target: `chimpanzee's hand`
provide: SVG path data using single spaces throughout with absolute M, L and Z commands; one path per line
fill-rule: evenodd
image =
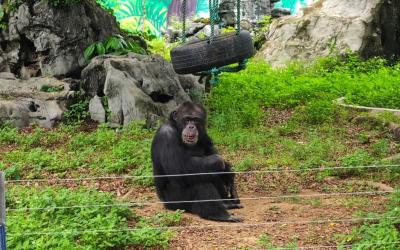
M 221 172 L 225 170 L 225 162 L 220 155 L 216 154 L 212 155 L 212 156 L 214 163 L 215 161 L 215 165 L 216 167 L 215 172 L 217 172 L 221 171 Z

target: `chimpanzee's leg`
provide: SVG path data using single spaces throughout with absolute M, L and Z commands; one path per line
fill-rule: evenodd
M 231 216 L 227 211 L 222 201 L 217 199 L 221 199 L 220 194 L 215 186 L 211 183 L 199 183 L 190 188 L 193 193 L 192 200 L 219 200 L 215 201 L 198 202 L 192 203 L 190 211 L 196 214 L 205 219 L 219 221 L 234 222 L 238 222 L 242 221 L 242 219 Z
M 231 165 L 227 162 L 225 162 L 225 172 L 227 172 L 227 174 L 220 175 L 221 181 L 224 185 L 225 192 L 228 200 L 229 199 L 231 200 L 224 202 L 225 207 L 228 209 L 242 208 L 244 206 L 240 205 L 239 206 L 240 202 L 239 197 L 236 188 L 234 178 L 235 180 L 235 174 L 230 172 L 232 168 Z M 220 189 L 221 188 L 217 189 L 220 190 Z
M 181 209 L 186 211 L 190 211 L 191 207 L 191 203 L 183 202 L 176 202 L 179 201 L 186 201 L 191 200 L 191 194 L 190 190 L 184 188 L 176 182 L 173 181 L 168 184 L 162 192 L 163 192 L 164 203 L 164 207 L 170 210 L 174 210 Z

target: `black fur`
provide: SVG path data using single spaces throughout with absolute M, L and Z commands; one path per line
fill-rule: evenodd
M 158 196 L 163 201 L 187 201 L 204 200 L 227 199 L 234 199 L 233 201 L 221 202 L 223 201 L 165 203 L 165 208 L 173 210 L 180 209 L 197 214 L 203 218 L 212 220 L 236 222 L 241 220 L 237 218 L 231 217 L 227 210 L 233 208 L 240 208 L 240 202 L 235 188 L 234 179 L 234 175 L 231 171 L 231 165 L 223 160 L 219 157 L 211 139 L 208 135 L 205 128 L 206 112 L 200 105 L 189 102 L 185 102 L 176 111 L 172 113 L 168 122 L 161 126 L 155 136 L 152 145 L 151 152 L 153 164 L 153 171 L 154 175 L 164 175 L 187 174 L 217 172 L 227 172 L 227 174 L 201 175 L 173 177 L 158 177 L 154 178 Z M 197 144 L 190 146 L 183 143 L 181 137 L 182 130 L 184 129 L 184 117 L 193 117 L 197 122 L 197 128 L 199 132 L 199 136 Z

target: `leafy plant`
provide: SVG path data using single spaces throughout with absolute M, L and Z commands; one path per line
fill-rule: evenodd
M 137 42 L 130 40 L 127 41 L 123 36 L 119 35 L 113 35 L 105 40 L 104 42 L 96 42 L 91 45 L 85 49 L 84 54 L 85 59 L 88 61 L 92 58 L 98 55 L 110 54 L 119 55 L 123 55 L 129 53 L 127 52 L 132 52 L 142 54 L 146 54 L 146 52 Z
M 148 40 L 149 49 L 150 47 L 150 52 L 153 54 L 158 54 L 168 61 L 171 61 L 170 55 L 170 51 L 177 45 L 177 43 L 167 44 L 164 39 L 154 39 L 149 41 Z
M 381 217 L 381 219 L 367 221 L 360 227 L 353 230 L 351 234 L 342 236 L 342 245 L 347 245 L 351 244 L 353 249 L 361 250 L 362 249 L 382 249 L 393 250 L 398 249 L 398 243 L 400 240 L 400 233 L 398 229 L 400 222 L 400 192 L 398 191 L 391 195 L 391 200 L 388 207 L 388 211 L 380 215 L 378 214 L 369 214 L 368 217 L 373 218 L 377 218 Z M 340 249 L 344 249 L 344 247 L 340 245 Z
M 80 96 L 75 103 L 71 104 L 66 112 L 64 112 L 64 116 L 63 118 L 69 123 L 73 123 L 80 122 L 84 121 L 89 118 L 90 115 L 88 109 L 89 111 L 89 103 L 90 101 L 88 97 L 84 97 Z
M 73 191 L 65 188 L 54 187 L 50 188 L 34 188 L 14 187 L 7 192 L 7 204 L 10 209 L 23 209 L 29 207 L 50 208 L 42 210 L 22 211 L 9 212 L 8 217 L 8 248 L 18 250 L 41 249 L 123 249 L 128 246 L 155 247 L 166 247 L 171 233 L 167 231 L 151 228 L 167 225 L 172 219 L 172 223 L 178 223 L 180 219 L 179 215 L 161 215 L 161 221 L 152 220 L 151 224 L 147 221 L 152 219 L 140 217 L 131 212 L 128 206 L 121 206 L 110 194 L 98 192 L 94 190 L 81 188 Z M 87 207 L 56 209 L 51 207 L 78 206 L 86 205 L 100 205 Z M 133 222 L 137 222 L 133 228 L 128 225 Z

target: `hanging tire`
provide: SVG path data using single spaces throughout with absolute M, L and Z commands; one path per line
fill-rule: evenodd
M 254 55 L 255 51 L 252 39 L 250 33 L 247 31 L 242 31 L 238 34 L 235 32 L 218 35 L 214 37 L 213 41 L 209 44 L 209 38 L 189 42 L 172 49 L 170 54 L 173 67 L 176 73 L 181 74 L 187 74 L 210 70 L 215 67 L 219 67 L 240 62 Z

